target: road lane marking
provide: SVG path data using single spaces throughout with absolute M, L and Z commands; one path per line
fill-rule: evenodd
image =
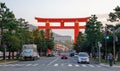
M 47 66 L 52 64 L 60 58 L 57 58 L 55 59 L 48 64 Z
M 74 65 L 77 67 L 79 67 L 79 65 L 77 64 Z
M 54 64 L 54 66 L 58 66 L 58 64 Z
M 88 67 L 84 64 L 82 64 L 82 67 Z
M 71 65 L 73 64 L 68 64 L 69 67 L 73 66 Z
M 16 64 L 16 66 L 23 66 L 25 64 Z

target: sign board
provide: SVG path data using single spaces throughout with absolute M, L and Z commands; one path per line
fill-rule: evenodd
M 102 45 L 99 41 L 98 43 L 98 46 L 101 47 L 102 47 Z
M 7 47 L 5 43 L 3 47 L 6 48 Z

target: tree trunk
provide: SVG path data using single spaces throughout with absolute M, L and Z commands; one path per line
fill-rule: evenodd
M 12 53 L 9 51 L 8 59 L 12 58 L 11 57 L 10 54 Z
M 14 50 L 12 53 L 12 59 L 14 59 Z

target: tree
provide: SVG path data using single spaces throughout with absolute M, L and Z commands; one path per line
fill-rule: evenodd
M 17 32 L 21 33 L 22 39 L 22 44 L 25 44 L 30 43 L 30 38 L 29 40 L 30 36 L 29 37 L 30 33 L 29 30 L 28 24 L 29 25 L 27 21 L 25 19 L 21 18 L 19 19 L 18 20 L 18 28 Z
M 17 27 L 17 23 L 14 15 L 12 11 L 8 10 L 10 9 L 6 7 L 5 3 L 1 3 L 0 1 L 0 23 L 1 35 L 0 33 L 1 37 L 1 48 L 3 44 L 4 45 L 5 44 L 9 41 L 4 41 L 5 38 L 4 37 L 8 35 L 5 34 L 4 33 L 8 31 L 8 32 L 12 32 L 13 29 L 14 31 Z M 4 51 L 3 59 L 5 59 L 5 53 Z
M 74 44 L 74 49 L 75 49 L 77 53 L 83 50 L 82 49 L 81 47 L 83 46 L 81 46 L 85 40 L 86 37 L 85 36 L 82 32 L 79 32 L 76 42 L 75 46 Z
M 109 13 L 109 17 L 108 21 L 115 22 L 116 21 L 120 21 L 120 7 L 118 6 L 114 9 L 112 9 L 116 12 L 111 12 Z
M 97 19 L 96 15 L 92 15 L 88 22 L 86 24 L 85 35 L 86 33 L 86 38 L 89 44 L 89 46 L 93 47 L 92 48 L 91 53 L 92 51 L 94 55 L 95 53 L 95 52 L 97 49 L 97 42 L 100 41 L 101 41 L 102 34 L 101 30 L 102 26 L 102 24 L 99 20 L 98 22 Z
M 116 54 L 115 51 L 118 53 L 119 52 L 120 53 L 120 49 L 119 46 L 120 46 L 120 44 L 116 43 L 114 40 L 116 37 L 117 36 L 118 39 L 120 37 L 119 35 L 120 35 L 120 33 L 117 31 L 120 28 L 120 23 L 116 24 L 114 27 L 113 25 L 108 25 L 109 28 L 110 28 L 111 31 L 112 31 L 112 35 L 113 35 L 113 41 L 114 43 L 113 44 L 114 46 L 113 47 L 115 48 L 113 50 L 114 50 L 113 54 L 114 53 L 114 57 L 115 57 L 115 55 Z M 113 9 L 114 10 L 114 12 L 111 12 L 109 13 L 109 18 L 108 21 L 110 21 L 110 22 L 119 22 L 120 21 L 120 7 L 118 6 L 115 9 Z M 120 54 L 119 55 L 118 59 L 120 60 Z M 117 45 L 114 44 L 116 43 Z M 116 30 L 115 32 L 114 30 Z M 117 46 L 116 48 L 115 46 Z M 115 49 L 117 49 L 115 50 Z M 119 40 L 118 41 L 119 41 Z

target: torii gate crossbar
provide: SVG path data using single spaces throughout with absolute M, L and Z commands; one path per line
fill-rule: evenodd
M 37 20 L 37 22 L 44 22 L 47 24 L 44 26 L 38 26 L 38 29 L 74 29 L 74 43 L 76 43 L 76 39 L 78 35 L 79 31 L 79 29 L 85 29 L 85 26 L 79 26 L 79 22 L 85 22 L 91 17 L 79 18 L 41 18 L 35 17 L 35 20 Z M 60 22 L 60 26 L 50 26 L 50 22 Z M 66 22 L 74 22 L 74 26 L 64 26 L 65 21 Z

